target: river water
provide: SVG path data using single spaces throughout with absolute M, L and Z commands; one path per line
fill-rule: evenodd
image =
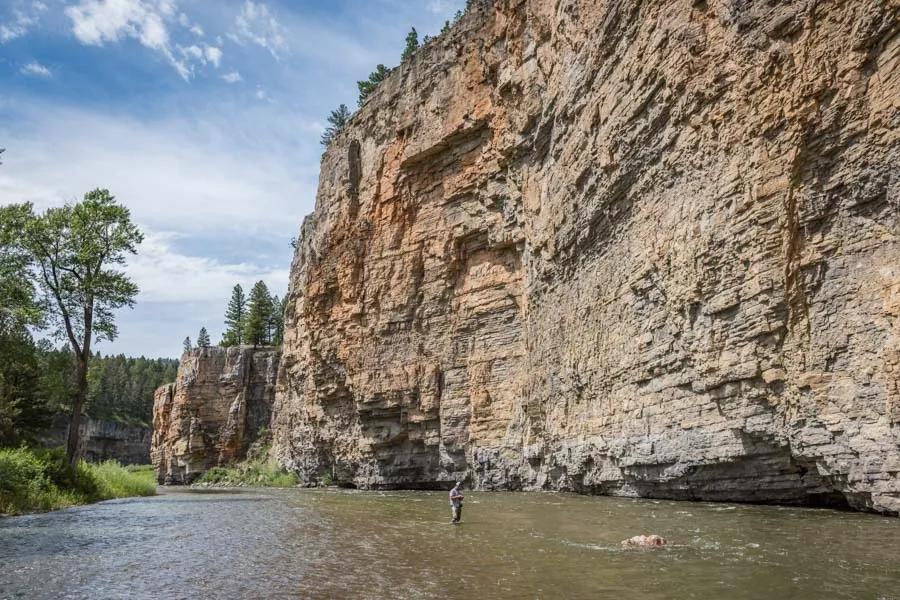
M 156 497 L 114 501 L 45 514 L 0 519 L 0 598 L 468 598 L 603 598 L 804 599 L 859 598 L 900 600 L 900 519 L 824 510 L 643 500 L 532 493 L 467 493 L 462 525 L 451 526 L 445 492 L 367 492 L 324 490 L 166 490 Z M 673 546 L 659 550 L 623 550 L 618 542 L 640 533 L 656 533 L 672 540 Z

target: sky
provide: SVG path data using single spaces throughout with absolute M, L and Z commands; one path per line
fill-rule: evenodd
M 90 189 L 106 188 L 129 209 L 146 238 L 125 269 L 141 289 L 134 308 L 118 312 L 119 338 L 96 346 L 100 352 L 153 357 L 178 357 L 186 335 L 194 339 L 203 325 L 216 343 L 222 337 L 224 307 L 235 283 L 248 290 L 260 278 L 280 297 L 286 292 L 292 251 L 290 243 L 314 205 L 322 149 L 319 142 L 329 112 L 341 103 L 356 108 L 356 80 L 364 79 L 376 64 L 397 65 L 409 27 L 416 27 L 420 37 L 435 34 L 466 0 L 0 0 L 0 147 L 6 148 L 0 168 L 0 204 L 29 201 L 39 210 L 79 200 Z

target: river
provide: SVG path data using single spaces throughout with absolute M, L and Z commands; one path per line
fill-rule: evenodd
M 445 492 L 367 492 L 324 490 L 164 490 L 156 497 L 113 501 L 50 513 L 0 519 L 0 598 L 411 598 L 460 598 L 773 599 L 867 598 L 900 600 L 900 519 L 825 510 L 626 499 L 538 493 L 467 493 L 462 525 L 450 525 Z M 618 542 L 640 533 L 655 533 L 672 540 L 672 547 L 659 550 L 623 550 Z

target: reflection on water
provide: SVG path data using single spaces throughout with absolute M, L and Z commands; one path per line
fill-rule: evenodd
M 451 527 L 445 493 L 296 490 L 200 491 L 168 490 L 158 497 L 107 502 L 48 514 L 0 519 L 0 598 L 642 598 L 845 598 L 900 599 L 900 519 L 818 510 L 588 497 L 552 494 L 513 494 L 468 492 L 463 525 Z M 675 544 L 664 550 L 622 550 L 619 541 L 641 533 L 657 533 Z

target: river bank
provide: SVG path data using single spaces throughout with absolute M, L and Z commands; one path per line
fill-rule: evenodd
M 105 500 L 135 496 L 149 496 L 155 494 L 155 475 L 150 466 L 124 467 L 116 461 L 89 463 L 82 461 L 74 469 L 69 465 L 62 450 L 17 448 L 13 449 L 0 449 L 0 516 L 55 510 Z
M 895 556 L 900 555 L 900 521 L 873 515 L 802 508 L 641 500 L 542 493 L 467 493 L 463 524 L 451 527 L 445 492 L 367 492 L 327 489 L 219 489 L 162 488 L 159 496 L 119 500 L 0 521 L 0 597 L 26 594 L 29 598 L 84 597 L 123 598 L 258 598 L 479 598 L 724 598 L 891 598 L 900 588 Z M 638 533 L 659 533 L 671 541 L 671 547 L 655 551 L 623 550 L 620 541 Z

